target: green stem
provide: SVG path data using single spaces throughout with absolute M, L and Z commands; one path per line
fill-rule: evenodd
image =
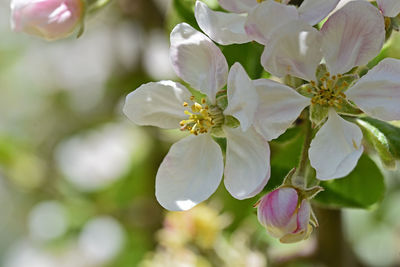
M 298 167 L 296 172 L 294 184 L 300 186 L 305 187 L 307 184 L 307 174 L 306 176 L 307 171 L 309 158 L 308 155 L 308 150 L 309 150 L 312 139 L 312 134 L 313 134 L 311 125 L 311 121 L 309 119 L 309 114 L 308 110 L 304 112 L 305 121 L 303 126 L 304 132 L 305 137 L 301 153 L 301 155 Z

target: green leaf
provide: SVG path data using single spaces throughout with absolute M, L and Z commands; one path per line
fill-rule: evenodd
M 390 147 L 389 142 L 385 135 L 377 128 L 369 123 L 363 120 L 357 120 L 357 124 L 361 127 L 365 139 L 368 143 L 372 145 L 378 154 L 384 166 L 390 169 L 395 169 L 396 165 L 396 162 L 391 152 L 390 151 Z
M 199 30 L 199 28 L 195 19 L 194 14 L 194 7 L 195 1 L 193 0 L 173 0 L 173 5 L 174 9 L 177 13 L 184 21 L 192 26 L 198 30 Z
M 229 66 L 231 66 L 235 63 L 238 62 L 244 67 L 251 79 L 256 79 L 260 78 L 263 72 L 263 68 L 261 65 L 259 60 L 263 51 L 264 46 L 255 42 L 251 42 L 244 44 L 237 44 L 225 46 L 220 46 L 220 47 L 228 62 Z
M 382 199 L 385 191 L 384 178 L 378 167 L 376 165 L 368 156 L 363 155 L 360 159 L 356 167 L 348 176 L 344 178 L 321 182 L 320 186 L 322 186 L 325 190 L 317 195 L 314 200 L 320 203 L 331 207 L 342 208 L 344 207 L 349 208 L 368 208 Z
M 385 137 L 389 146 L 389 150 L 393 156 L 397 159 L 400 159 L 400 128 L 393 125 L 389 123 L 383 121 L 368 117 L 362 117 L 358 119 L 366 122 L 381 132 Z

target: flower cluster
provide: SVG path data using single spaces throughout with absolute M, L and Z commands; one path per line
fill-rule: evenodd
M 188 135 L 173 145 L 159 167 L 156 177 L 156 198 L 164 208 L 174 211 L 188 210 L 210 197 L 217 189 L 223 177 L 225 186 L 231 195 L 240 200 L 254 197 L 262 191 L 270 178 L 270 150 L 268 142 L 279 137 L 303 114 L 302 118 L 311 121 L 315 134 L 305 148 L 305 159 L 316 172 L 317 180 L 327 180 L 345 177 L 354 169 L 364 150 L 362 143 L 363 133 L 350 117 L 367 115 L 383 121 L 400 120 L 400 59 L 385 58 L 365 74 L 361 70 L 379 54 L 385 41 L 388 26 L 400 12 L 400 0 L 377 0 L 377 7 L 365 0 L 350 1 L 334 11 L 340 0 L 303 0 L 297 7 L 288 0 L 219 0 L 220 6 L 228 12 L 214 11 L 203 2 L 197 1 L 195 5 L 195 18 L 203 33 L 186 23 L 176 25 L 170 35 L 170 58 L 174 71 L 185 84 L 172 81 L 151 82 L 142 85 L 127 96 L 123 111 L 128 118 L 138 125 L 148 125 L 168 129 L 179 129 Z M 295 172 L 282 186 L 263 197 L 258 205 L 258 217 L 269 233 L 283 242 L 294 242 L 307 238 L 317 223 L 310 204 L 314 189 L 306 186 L 304 173 Z M 85 11 L 83 0 L 12 0 L 12 28 L 51 40 L 67 37 L 82 23 Z M 239 62 L 230 65 L 218 45 L 242 44 L 254 41 L 266 47 L 259 60 L 264 70 L 276 78 L 252 80 Z M 286 78 L 300 80 L 301 86 L 282 82 Z M 226 151 L 222 149 L 215 138 L 226 138 Z
M 368 2 L 361 0 L 349 2 L 332 14 L 339 1 L 333 0 L 303 1 L 299 7 L 288 5 L 289 1 L 219 0 L 220 5 L 231 13 L 214 11 L 201 1 L 196 1 L 195 16 L 200 27 L 208 36 L 183 23 L 176 26 L 171 33 L 171 61 L 177 75 L 204 97 L 195 98 L 189 89 L 179 83 L 167 81 L 144 84 L 126 97 L 124 112 L 136 124 L 157 126 L 163 128 L 179 128 L 190 135 L 173 145 L 159 168 L 156 179 L 156 196 L 161 205 L 170 210 L 187 210 L 208 198 L 217 188 L 223 175 L 225 186 L 232 196 L 238 199 L 250 198 L 260 193 L 268 181 L 270 173 L 270 154 L 268 142 L 278 137 L 286 131 L 307 107 L 314 128 L 318 130 L 309 147 L 308 154 L 311 166 L 316 170 L 317 179 L 326 180 L 344 177 L 353 170 L 363 152 L 362 139 L 363 135 L 358 126 L 342 117 L 363 113 L 375 118 L 388 121 L 400 119 L 400 61 L 395 59 L 385 59 L 363 76 L 359 77 L 356 67 L 364 66 L 380 52 L 385 39 L 385 16 L 396 16 L 400 10 L 398 1 L 378 1 L 379 9 Z M 258 217 L 269 233 L 283 242 L 294 242 L 306 238 L 317 224 L 313 215 L 309 201 L 313 196 L 306 195 L 308 189 L 304 184 L 300 186 L 284 185 L 262 198 L 258 206 Z M 229 68 L 225 57 L 212 40 L 222 45 L 255 41 L 266 46 L 260 61 L 265 70 L 278 78 L 297 77 L 304 81 L 302 86 L 295 88 L 283 83 L 267 79 L 251 80 L 242 66 L 237 62 Z M 214 136 L 227 138 L 225 161 L 220 146 L 213 140 Z M 320 29 L 312 27 L 329 15 Z

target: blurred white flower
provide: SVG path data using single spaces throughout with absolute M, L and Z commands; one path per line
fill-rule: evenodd
M 143 63 L 147 73 L 153 78 L 157 80 L 176 77 L 173 70 L 170 62 L 169 53 L 169 46 L 168 39 L 165 33 L 160 31 L 154 31 L 149 34 L 147 44 L 144 48 Z
M 29 215 L 29 220 L 28 218 L 30 234 L 34 239 L 44 241 L 54 239 L 64 234 L 67 228 L 67 215 L 65 210 L 63 206 L 59 203 L 55 201 L 46 201 L 40 203 L 33 207 Z
M 78 245 L 80 249 L 83 253 L 86 259 L 91 262 L 98 263 L 104 263 L 108 261 L 113 259 L 122 248 L 124 243 L 124 233 L 122 228 L 118 221 L 111 217 L 98 217 L 89 221 L 84 227 L 79 237 Z
M 100 189 L 108 185 L 112 182 L 120 178 L 127 172 L 134 160 L 139 160 L 146 155 L 147 143 L 147 138 L 138 128 L 129 128 L 122 124 L 115 123 L 106 125 L 96 129 L 71 137 L 60 144 L 57 149 L 55 155 L 57 163 L 65 178 L 82 190 L 89 191 Z

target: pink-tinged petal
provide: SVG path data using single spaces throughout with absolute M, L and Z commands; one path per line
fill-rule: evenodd
M 253 39 L 262 44 L 267 44 L 271 39 L 275 38 L 274 31 L 283 25 L 293 20 L 297 20 L 299 17 L 297 10 L 294 6 L 289 6 L 272 1 L 263 2 L 255 8 L 249 13 L 247 21 L 245 27 L 247 34 Z
M 347 121 L 342 118 L 336 113 L 334 109 L 330 109 L 328 119 L 318 132 L 312 142 L 309 151 L 309 156 L 311 165 L 316 171 L 317 178 L 321 180 L 327 180 L 344 177 L 352 171 L 356 165 L 363 151 L 361 143 L 363 137 L 360 128 L 354 124 Z
M 251 41 L 250 37 L 248 37 L 245 31 L 244 26 L 247 18 L 247 14 L 241 14 L 227 13 L 215 11 L 211 10 L 206 4 L 197 0 L 195 10 L 195 16 L 200 28 L 213 40 L 218 43 L 222 45 L 239 44 L 246 43 Z
M 124 114 L 135 123 L 139 125 L 148 125 L 171 129 L 180 127 L 179 122 L 188 117 L 184 113 L 183 103 L 189 101 L 191 94 L 183 85 L 170 81 L 162 81 L 160 82 L 153 82 L 142 85 L 127 96 L 123 110 Z
M 226 10 L 236 13 L 246 13 L 248 12 L 254 7 L 258 4 L 257 0 L 218 0 L 219 3 L 221 7 L 222 7 Z
M 391 17 L 396 17 L 400 12 L 400 1 L 398 0 L 377 0 L 378 6 L 382 12 L 384 16 Z
M 300 207 L 297 213 L 297 229 L 293 232 L 295 233 L 302 232 L 302 231 L 306 232 L 308 224 L 309 224 L 311 212 L 311 206 L 309 201 L 305 199 L 303 200 L 302 201 Z
M 232 196 L 238 199 L 244 199 L 252 197 L 259 193 L 266 184 L 270 176 L 270 151 L 268 143 L 252 128 L 249 128 L 245 133 L 239 128 L 231 128 L 224 126 L 223 129 L 226 135 L 227 143 L 226 159 L 224 175 L 225 176 L 224 181 L 225 186 Z
M 391 58 L 387 58 L 382 61 L 365 75 L 353 86 L 346 92 L 347 97 L 355 102 L 359 108 L 369 115 L 376 118 L 387 121 L 394 120 L 400 120 L 400 60 Z
M 299 94 L 292 88 L 274 81 L 265 79 L 261 79 L 254 81 L 259 97 L 259 102 L 253 125 L 258 132 L 267 140 L 275 139 L 285 132 L 299 116 L 302 110 L 310 104 L 310 100 L 307 98 Z
M 356 66 L 365 65 L 379 53 L 384 42 L 385 36 L 385 27 L 383 17 L 377 8 L 366 1 L 351 1 L 332 15 L 323 26 L 321 30 L 322 36 L 322 48 L 328 69 L 333 74 L 342 74 L 347 72 Z
M 266 70 L 276 76 L 282 77 L 288 74 L 310 81 L 311 80 L 315 80 L 315 74 L 317 67 L 322 59 L 322 55 L 320 51 L 320 34 L 316 29 L 302 21 L 293 21 L 279 28 L 279 33 L 269 44 L 265 49 L 261 59 L 261 63 Z
M 336 7 L 339 2 L 339 0 L 305 0 L 300 6 L 298 10 L 300 15 L 301 20 L 302 19 L 311 25 L 314 25 L 318 23 L 322 20 Z
M 259 222 L 266 227 L 269 234 L 276 238 L 280 238 L 288 233 L 291 233 L 297 229 L 297 217 L 295 213 L 298 202 L 298 195 L 295 189 L 286 187 L 288 188 L 280 188 L 273 191 L 262 198 L 258 206 L 257 214 Z
M 227 91 L 228 105 L 224 111 L 224 115 L 231 115 L 238 119 L 241 127 L 244 132 L 250 127 L 253 122 L 255 113 L 257 108 L 258 101 L 258 97 L 257 92 L 252 82 L 248 76 L 246 72 L 240 63 L 235 63 L 231 68 L 229 73 Z
M 312 230 L 312 226 L 309 224 L 311 212 L 311 206 L 309 201 L 305 199 L 303 200 L 302 200 L 301 204 L 297 212 L 296 217 L 297 226 L 296 230 L 291 233 L 287 233 L 287 234 L 280 238 L 280 242 L 285 243 L 293 243 L 298 242 L 305 239 L 311 234 Z
M 207 95 L 212 103 L 214 103 L 216 92 L 222 88 L 226 84 L 228 73 L 228 65 L 224 56 L 220 50 L 209 38 L 186 23 L 180 23 L 171 31 L 171 41 L 170 54 L 172 65 L 175 71 L 180 78 L 191 85 L 191 86 Z
M 219 185 L 223 174 L 223 161 L 222 152 L 218 144 L 215 143 L 210 135 L 206 134 L 202 134 L 198 136 L 191 135 L 172 145 L 168 153 L 159 167 L 156 178 L 156 196 L 158 201 L 164 208 L 174 211 L 187 210 L 207 199 L 215 192 Z
M 15 31 L 20 31 L 43 38 L 47 40 L 55 40 L 67 37 L 78 27 L 84 12 L 84 7 L 81 0 L 38 0 L 34 1 L 18 0 L 13 0 L 10 5 L 12 13 L 11 18 L 12 29 Z

